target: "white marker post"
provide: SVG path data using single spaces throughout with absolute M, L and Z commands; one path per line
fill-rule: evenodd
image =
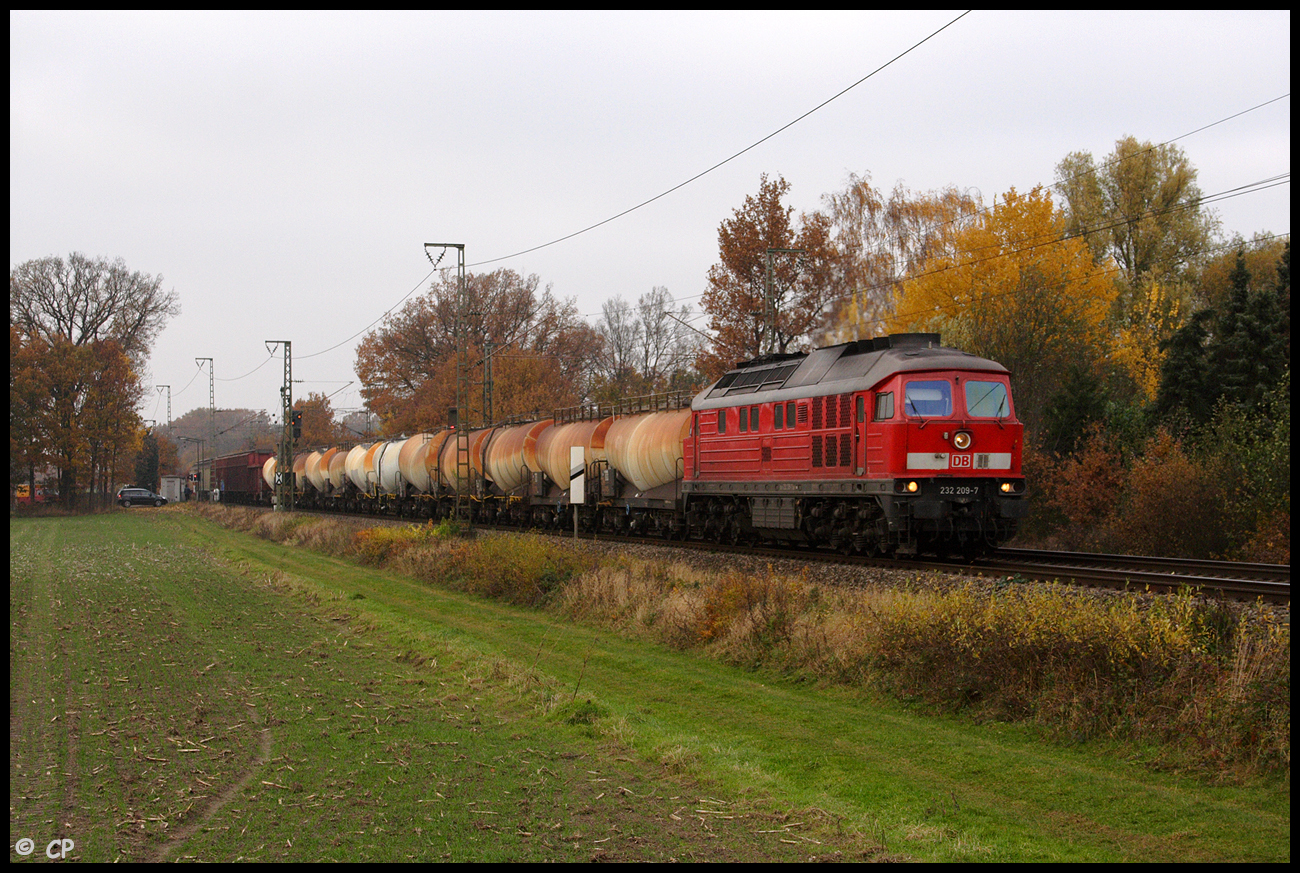
M 570 453 L 571 458 L 570 491 L 570 502 L 573 514 L 574 524 L 574 539 L 578 538 L 578 514 L 575 506 L 585 503 L 585 449 L 581 446 L 571 446 Z

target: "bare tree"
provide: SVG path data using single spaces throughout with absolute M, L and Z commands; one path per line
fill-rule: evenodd
M 643 328 L 636 309 L 620 296 L 616 296 L 602 304 L 602 314 L 596 325 L 596 331 L 604 339 L 605 353 L 598 365 L 598 374 L 608 382 L 625 390 L 638 374 L 642 346 Z
M 112 339 L 137 364 L 141 363 L 168 319 L 180 313 L 176 292 L 162 290 L 163 277 L 129 271 L 122 259 L 92 258 L 73 252 L 66 261 L 56 255 L 25 262 L 11 270 L 11 319 L 26 335 L 50 343 L 60 336 L 75 347 Z
M 643 340 L 641 364 L 642 373 L 658 389 L 670 387 L 676 377 L 688 371 L 699 350 L 699 336 L 687 324 L 692 308 L 684 304 L 674 312 L 675 300 L 665 286 L 655 286 L 650 292 L 640 297 L 638 303 Z
M 699 349 L 694 332 L 684 324 L 692 309 L 685 305 L 675 310 L 675 300 L 665 286 L 655 286 L 651 291 L 640 296 L 634 307 L 619 295 L 605 302 L 595 330 L 604 341 L 605 352 L 597 368 L 597 382 L 592 393 L 600 402 L 688 387 L 694 381 L 691 366 Z

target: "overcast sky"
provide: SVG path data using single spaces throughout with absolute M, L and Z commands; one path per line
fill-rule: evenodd
M 539 251 L 495 261 L 587 228 L 673 188 L 785 126 L 953 21 L 961 12 L 749 13 L 112 13 L 10 12 L 10 262 L 72 252 L 123 258 L 131 269 L 163 276 L 183 307 L 156 343 L 147 382 L 171 385 L 173 417 L 208 403 L 208 377 L 194 357 L 214 358 L 216 406 L 279 410 L 281 358 L 267 362 L 266 338 L 293 341 L 295 396 L 323 391 L 338 410 L 362 405 L 353 365 L 359 334 L 430 279 L 423 242 L 462 242 L 472 271 L 506 267 L 538 277 L 595 323 L 602 303 L 618 294 L 630 302 L 659 284 L 696 309 L 717 250 L 717 226 L 758 189 L 761 174 L 785 176 L 795 210 L 812 211 L 854 171 L 886 191 L 899 182 L 918 192 L 951 185 L 977 192 L 987 204 L 1008 190 L 1052 183 L 1055 165 L 1070 151 L 1089 150 L 1100 161 L 1123 135 L 1179 145 L 1191 159 L 1207 196 L 1281 176 L 1284 183 L 1214 203 L 1226 234 L 1290 233 L 1290 12 L 986 12 L 976 10 L 793 126 L 704 176 L 622 218 Z M 145 418 L 166 419 L 164 399 L 143 409 Z M 1191 132 L 1269 101 L 1275 102 L 1197 133 Z

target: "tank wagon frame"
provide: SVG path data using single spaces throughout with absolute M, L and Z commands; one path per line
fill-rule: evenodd
M 293 458 L 299 506 L 430 519 L 453 517 L 459 495 L 475 522 L 567 529 L 573 527 L 610 533 L 708 538 L 722 542 L 777 540 L 856 551 L 906 555 L 921 552 L 979 554 L 1007 541 L 1029 509 L 1021 463 L 1023 427 L 1015 417 L 1008 370 L 995 362 L 940 345 L 938 334 L 902 334 L 742 362 L 695 397 L 683 393 L 632 398 L 613 405 L 575 407 L 469 431 L 470 476 L 457 476 L 455 431 L 450 429 L 357 445 L 302 452 Z M 582 447 L 584 484 L 580 502 L 571 492 L 570 450 Z M 273 482 L 274 458 L 262 469 L 265 483 Z M 255 500 L 270 502 L 264 487 Z

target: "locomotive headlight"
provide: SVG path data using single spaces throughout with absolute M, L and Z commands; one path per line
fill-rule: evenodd
M 959 431 L 954 434 L 952 442 L 955 448 L 959 450 L 964 450 L 969 448 L 972 443 L 972 437 L 970 433 L 965 431 Z
M 1004 493 L 1010 494 L 1013 488 L 1012 483 L 1008 482 L 1003 482 L 1000 486 L 1000 490 Z
M 914 480 L 907 482 L 905 487 L 907 492 L 912 493 L 916 493 L 919 489 L 919 483 Z

